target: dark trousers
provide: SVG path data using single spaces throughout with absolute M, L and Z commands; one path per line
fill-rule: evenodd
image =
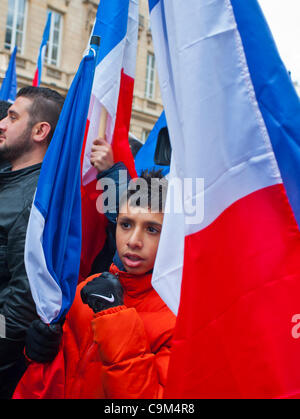
M 11 399 L 13 395 L 15 389 L 19 381 L 24 373 L 26 369 L 26 358 L 22 355 L 14 364 L 8 367 L 0 367 L 0 400 L 7 399 Z

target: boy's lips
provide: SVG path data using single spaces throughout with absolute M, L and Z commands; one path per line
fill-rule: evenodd
M 138 255 L 130 253 L 127 253 L 123 255 L 123 260 L 128 267 L 132 267 L 132 268 L 140 266 L 144 259 L 142 258 Z

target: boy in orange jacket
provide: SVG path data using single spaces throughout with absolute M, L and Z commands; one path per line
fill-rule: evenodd
M 157 172 L 144 174 L 134 182 L 139 183 L 139 189 L 129 187 L 120 201 L 116 232 L 116 244 L 121 266 L 111 265 L 110 272 L 92 275 L 78 285 L 76 295 L 63 327 L 63 337 L 59 357 L 63 353 L 64 372 L 60 375 L 63 379 L 57 389 L 55 374 L 51 382 L 46 386 L 48 390 L 47 397 L 84 398 L 162 398 L 164 388 L 166 383 L 172 336 L 176 318 L 161 299 L 151 285 L 152 274 L 162 228 L 164 205 L 167 189 L 167 181 Z M 44 325 L 41 331 L 40 324 L 32 326 L 25 352 L 29 358 L 38 362 L 51 362 L 58 352 L 61 334 Z
M 136 191 L 128 189 L 120 202 L 116 233 L 116 243 L 119 258 L 125 269 L 120 269 L 113 264 L 108 272 L 91 276 L 79 285 L 73 305 L 67 317 L 64 330 L 66 346 L 65 356 L 68 366 L 66 380 L 66 397 L 79 398 L 83 397 L 128 398 L 161 398 L 166 381 L 172 335 L 175 324 L 175 316 L 164 303 L 151 285 L 152 272 L 158 247 L 163 221 L 163 209 L 167 188 L 167 181 L 156 173 L 140 176 L 144 183 L 136 198 Z

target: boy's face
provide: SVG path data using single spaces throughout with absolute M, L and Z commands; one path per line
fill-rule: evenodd
M 150 210 L 140 207 L 131 206 L 126 203 L 121 207 L 117 220 L 116 239 L 117 250 L 120 258 L 127 272 L 138 275 L 143 274 L 149 271 L 153 268 L 155 260 L 161 232 L 163 219 L 163 213 L 151 213 Z

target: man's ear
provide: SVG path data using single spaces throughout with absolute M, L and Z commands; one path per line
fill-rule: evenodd
M 35 124 L 32 130 L 32 137 L 34 141 L 39 143 L 44 142 L 47 138 L 51 130 L 51 126 L 48 122 L 44 121 L 43 121 Z

